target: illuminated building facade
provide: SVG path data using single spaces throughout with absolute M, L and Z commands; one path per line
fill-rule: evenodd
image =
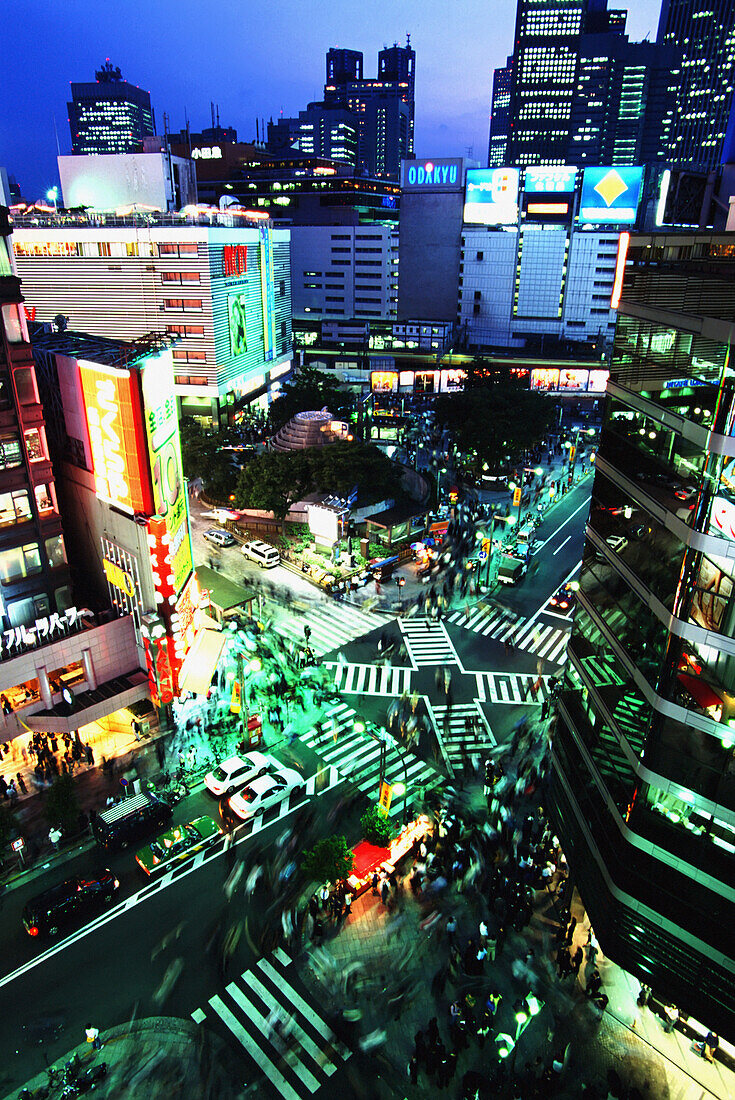
M 354 226 L 291 226 L 291 245 L 292 308 L 294 317 L 355 318 L 395 318 L 397 309 L 399 242 L 398 230 L 378 225 Z
M 71 83 L 72 100 L 67 104 L 73 154 L 112 154 L 142 152 L 144 138 L 155 135 L 155 121 L 149 93 L 123 80 L 119 67 L 114 69 L 108 59 L 102 69 L 96 72 L 96 83 Z
M 45 219 L 45 225 L 34 224 L 32 218 L 17 218 L 12 241 L 28 305 L 35 308 L 38 321 L 49 321 L 60 312 L 69 318 L 72 329 L 132 342 L 152 332 L 178 340 L 172 351 L 175 371 L 174 388 L 182 414 L 217 423 L 227 420 L 230 406 L 236 401 L 267 404 L 274 383 L 291 368 L 291 303 L 288 229 L 272 229 L 268 221 L 247 221 L 249 228 L 232 228 L 232 216 L 213 214 L 214 224 L 194 225 L 184 217 L 148 217 L 143 221 L 112 218 Z
M 508 130 L 510 115 L 510 106 L 512 82 L 512 56 L 507 58 L 506 66 L 494 69 L 489 143 L 487 163 L 489 167 L 498 167 L 507 163 Z
M 731 1040 L 735 1034 L 735 961 L 730 933 L 735 915 L 735 457 L 735 379 L 729 350 L 735 334 L 735 261 L 732 235 L 678 234 L 629 237 L 623 233 L 613 299 L 619 312 L 569 657 L 553 743 L 549 809 L 587 912 L 605 954 L 654 988 L 656 994 Z
M 57 480 L 53 474 L 45 408 L 41 400 L 19 280 L 13 264 L 7 211 L 0 208 L 0 697 L 0 738 L 5 742 L 26 738 L 29 729 L 55 733 L 74 732 L 148 696 L 148 682 L 140 667 L 131 615 L 110 621 L 108 599 L 91 604 L 102 613 L 93 612 L 72 588 Z
M 719 164 L 729 126 L 735 126 L 735 5 L 729 0 L 663 0 L 657 38 L 658 42 L 676 47 L 681 51 L 681 62 L 673 73 L 676 83 L 675 123 L 668 142 L 667 159 L 673 166 L 695 170 L 707 171 Z

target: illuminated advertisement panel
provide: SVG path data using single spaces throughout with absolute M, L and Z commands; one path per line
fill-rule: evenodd
M 371 390 L 374 392 L 396 392 L 398 384 L 398 373 L 387 371 L 375 371 L 371 373 Z
M 559 382 L 559 370 L 552 368 L 536 368 L 531 371 L 530 389 L 534 390 L 547 391 L 557 389 Z
M 152 474 L 155 512 L 164 519 L 169 540 L 169 552 L 173 568 L 174 586 L 177 595 L 181 592 L 191 573 L 193 565 L 189 530 L 185 487 L 182 469 L 178 417 L 173 387 L 173 368 L 170 351 L 146 360 L 142 373 L 142 383 L 149 457 Z
M 609 371 L 604 369 L 598 370 L 590 370 L 589 375 L 588 392 L 593 392 L 604 393 L 606 389 L 609 376 Z
M 95 488 L 98 498 L 130 514 L 140 511 L 151 512 L 152 505 L 145 452 L 145 437 L 136 382 L 130 371 L 80 361 L 80 375 L 95 478 Z
M 247 350 L 246 302 L 247 292 L 243 290 L 229 293 L 227 299 L 228 320 L 230 344 L 230 353 L 234 357 L 244 354 Z
M 535 166 L 526 168 L 524 174 L 524 193 L 529 194 L 574 193 L 575 187 L 577 168 L 573 166 L 555 166 Z
M 519 170 L 515 168 L 497 168 L 493 169 L 468 169 L 466 177 L 465 202 L 463 219 L 465 223 L 493 225 L 512 224 L 516 223 L 518 218 Z
M 559 370 L 559 377 L 558 388 L 561 390 L 587 390 L 589 371 L 585 369 L 573 368 Z
M 643 167 L 621 166 L 619 167 L 588 167 L 584 169 L 580 207 L 578 221 L 587 222 L 600 222 L 608 224 L 632 224 L 636 218 L 642 185 Z
M 267 362 L 274 358 L 276 342 L 275 325 L 275 300 L 272 234 L 270 225 L 259 225 L 261 290 L 263 321 L 264 358 Z

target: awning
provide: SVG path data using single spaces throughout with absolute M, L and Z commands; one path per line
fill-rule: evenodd
M 192 646 L 183 663 L 179 678 L 180 690 L 205 695 L 208 691 L 225 643 L 227 635 L 220 631 L 205 629 L 198 632 Z
M 697 703 L 705 709 L 722 706 L 723 701 L 709 684 L 702 680 L 688 673 L 680 672 L 678 675 L 678 679 Z

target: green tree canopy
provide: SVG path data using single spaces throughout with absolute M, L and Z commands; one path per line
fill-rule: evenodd
M 478 361 L 469 368 L 465 389 L 462 393 L 440 396 L 435 401 L 436 418 L 452 431 L 461 450 L 467 452 L 476 452 L 480 463 L 486 462 L 492 470 L 501 465 L 506 457 L 511 457 L 544 439 L 554 419 L 555 407 L 548 397 L 528 390 L 511 372 L 509 367 L 501 364 L 485 371 L 483 361 Z
M 274 432 L 299 412 L 328 408 L 330 412 L 335 413 L 349 400 L 349 394 L 341 388 L 340 383 L 330 375 L 312 366 L 307 365 L 300 368 L 294 378 L 284 385 L 282 394 L 270 405 L 269 414 Z
M 44 813 L 50 825 L 57 828 L 66 833 L 76 830 L 79 813 L 79 805 L 73 777 L 69 773 L 61 775 L 55 780 L 47 794 L 45 802 Z
M 272 511 L 283 526 L 290 506 L 309 493 L 316 491 L 346 496 L 356 487 L 371 498 L 388 493 L 394 494 L 399 489 L 399 473 L 397 467 L 377 448 L 369 444 L 345 441 L 300 451 L 282 452 L 269 452 L 253 457 L 246 468 L 239 475 L 235 492 L 236 506 L 243 508 L 256 508 Z
M 235 464 L 239 461 L 244 464 L 250 456 L 240 458 L 237 452 L 222 449 L 239 439 L 229 428 L 218 431 L 203 428 L 198 422 L 190 418 L 183 418 L 180 423 L 182 461 L 184 476 L 190 479 L 200 477 L 204 483 L 206 491 L 216 499 L 226 500 L 233 489 L 237 474 Z
M 354 864 L 354 855 L 343 835 L 334 835 L 317 841 L 313 848 L 305 853 L 302 863 L 302 871 L 307 879 L 322 882 L 336 882 L 348 878 L 352 871 Z

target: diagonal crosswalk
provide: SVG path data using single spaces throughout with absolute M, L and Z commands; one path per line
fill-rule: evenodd
M 321 656 L 391 622 L 391 617 L 380 612 L 364 611 L 342 601 L 323 601 L 295 606 L 290 610 L 278 606 L 273 619 L 273 625 L 278 633 L 301 646 L 306 646 L 305 627 L 310 631 L 308 644 L 316 656 Z
M 470 703 L 454 705 L 447 714 L 447 705 L 432 705 L 432 715 L 437 733 L 441 738 L 451 764 L 455 767 L 461 767 L 466 757 L 476 755 L 485 756 L 496 743 L 495 737 L 477 700 Z
M 477 672 L 475 674 L 479 701 L 506 704 L 535 703 L 541 705 L 550 694 L 548 686 L 551 676 L 539 676 L 532 674 Z
M 289 979 L 296 979 L 295 971 L 288 971 L 292 959 L 278 947 L 270 958 L 264 958 L 208 1001 L 206 1009 L 198 1008 L 191 1015 L 197 1024 L 205 1022 L 228 1041 L 233 1041 L 243 1050 L 272 1087 L 258 1096 L 272 1095 L 292 1100 L 303 1100 L 317 1092 L 350 1056 L 350 1051 L 341 1044 L 315 1008 L 305 1000 Z M 269 1026 L 277 1015 L 284 1021 L 287 1042 Z
M 423 618 L 401 619 L 400 624 L 409 658 L 415 667 L 451 663 L 457 663 L 457 654 L 443 624 L 439 622 L 430 622 Z
M 546 660 L 553 664 L 561 664 L 565 660 L 567 644 L 571 626 L 559 627 L 532 620 L 517 619 L 509 612 L 499 608 L 477 605 L 467 614 L 465 609 L 456 609 L 447 616 L 447 621 L 482 636 L 509 643 L 515 649 L 523 650 Z
M 411 679 L 414 669 L 408 666 L 396 667 L 389 665 L 360 664 L 341 662 L 325 662 L 325 667 L 334 669 L 335 685 L 337 690 L 345 694 L 361 694 L 378 695 L 384 697 L 396 697 L 411 691 Z
M 353 708 L 341 701 L 328 708 L 316 728 L 299 736 L 305 745 L 317 752 L 323 761 L 356 786 L 369 798 L 378 800 L 380 783 L 382 743 L 368 734 Z M 439 784 L 444 779 L 434 768 L 408 750 L 397 747 L 394 740 L 389 735 L 385 745 L 384 779 L 391 785 L 400 782 L 406 785 L 406 794 L 394 797 L 390 807 L 390 816 L 397 816 L 403 812 L 404 803 L 413 799 L 419 789 L 427 790 Z M 355 730 L 356 721 L 362 729 Z

